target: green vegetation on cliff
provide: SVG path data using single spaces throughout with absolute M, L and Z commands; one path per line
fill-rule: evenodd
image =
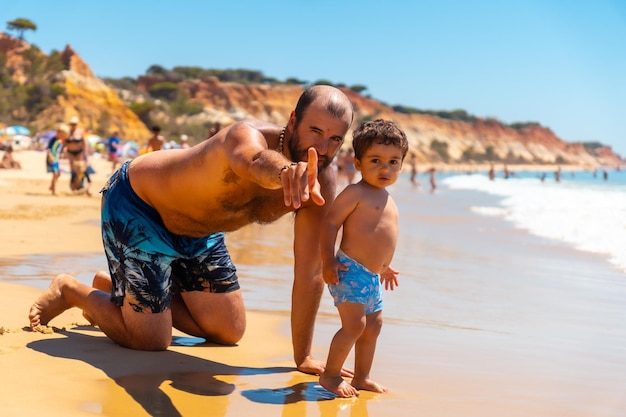
M 24 51 L 22 56 L 23 64 L 20 68 L 21 73 L 17 75 L 15 70 L 7 66 L 6 54 L 0 53 L 0 120 L 6 123 L 28 125 L 36 116 L 40 112 L 53 103 L 59 95 L 63 95 L 65 90 L 62 84 L 55 82 L 55 75 L 64 69 L 60 53 L 54 50 L 48 57 L 36 47 L 32 46 Z M 23 82 L 14 81 L 16 77 L 21 78 Z

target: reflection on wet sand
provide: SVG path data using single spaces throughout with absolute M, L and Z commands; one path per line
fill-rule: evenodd
M 256 266 L 276 264 L 284 265 L 293 263 L 292 243 L 293 245 L 293 217 L 288 214 L 278 221 L 269 225 L 251 224 L 235 232 L 230 233 L 226 235 L 226 243 L 232 258 L 235 265 L 256 265 Z

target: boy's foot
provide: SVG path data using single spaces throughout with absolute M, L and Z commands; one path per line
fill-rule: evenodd
M 369 379 L 358 381 L 360 380 L 352 379 L 352 386 L 357 389 L 375 392 L 380 393 L 384 393 L 388 390 L 383 386 Z
M 327 377 L 322 374 L 319 379 L 320 385 L 329 391 L 339 396 L 344 398 L 355 397 L 359 395 L 359 391 L 354 387 L 345 381 L 341 376 L 331 377 Z

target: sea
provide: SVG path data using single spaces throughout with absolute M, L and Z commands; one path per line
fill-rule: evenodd
M 505 180 L 504 174 L 490 181 L 486 175 L 453 175 L 444 179 L 443 183 L 452 190 L 474 190 L 490 194 L 500 198 L 496 205 L 482 205 L 472 206 L 470 210 L 485 216 L 501 217 L 511 222 L 516 226 L 535 235 L 568 243 L 579 250 L 606 255 L 609 262 L 626 273 L 626 170 L 613 170 L 609 171 L 578 171 L 562 172 L 558 182 L 554 173 L 520 171 Z
M 553 173 L 517 172 L 505 179 L 501 171 L 490 181 L 486 172 L 437 172 L 436 188 L 432 190 L 427 173 L 418 175 L 419 185 L 413 185 L 405 173 L 389 190 L 400 210 L 400 233 L 392 266 L 400 272 L 398 288 L 384 293 L 383 328 L 379 337 L 371 377 L 391 390 L 388 395 L 345 403 L 331 415 L 370 416 L 487 416 L 621 417 L 626 415 L 626 171 L 609 170 L 606 180 L 601 172 L 563 171 L 557 183 Z M 270 225 L 252 225 L 226 235 L 226 241 L 237 269 L 248 310 L 284 316 L 282 332 L 288 335 L 293 273 L 293 218 L 289 215 Z M 0 280 L 45 288 L 56 273 L 67 272 L 89 284 L 95 270 L 107 268 L 102 253 L 57 253 L 0 259 Z M 340 322 L 330 295 L 325 291 L 317 318 L 313 354 L 323 360 Z M 307 404 L 308 415 L 320 415 L 316 404 Z M 345 366 L 352 367 L 354 357 L 352 352 Z

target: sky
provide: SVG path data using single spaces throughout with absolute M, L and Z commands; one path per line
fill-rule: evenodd
M 390 105 L 400 105 L 426 110 L 464 110 L 478 117 L 493 117 L 504 123 L 533 121 L 551 129 L 560 138 L 568 142 L 597 141 L 612 146 L 613 150 L 626 158 L 626 0 L 471 0 L 392 0 L 382 1 L 304 0 L 142 1 L 0 0 L 0 23 L 24 17 L 37 25 L 36 31 L 27 31 L 24 38 L 47 53 L 70 44 L 99 77 L 138 77 L 154 64 L 170 69 L 176 66 L 195 66 L 203 68 L 256 70 L 282 81 L 291 78 L 312 82 L 325 79 L 335 84 L 366 85 L 364 94 Z

